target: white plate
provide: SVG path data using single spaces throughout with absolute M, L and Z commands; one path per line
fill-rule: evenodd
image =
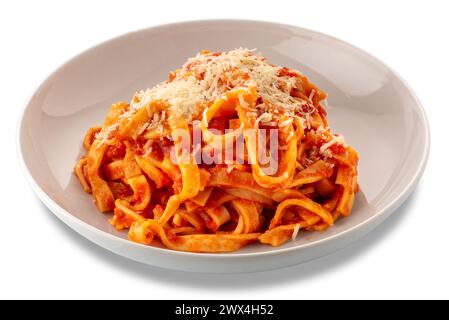
M 63 221 L 82 235 L 101 246 L 123 256 L 155 266 L 180 270 L 204 272 L 245 272 L 277 268 L 302 262 L 330 253 L 360 238 L 388 217 L 408 196 L 416 185 L 424 169 L 429 151 L 429 129 L 423 109 L 412 91 L 399 76 L 377 59 L 355 47 L 329 36 L 296 27 L 265 22 L 224 20 L 188 22 L 166 25 L 127 34 L 99 45 L 73 58 L 48 77 L 31 98 L 22 116 L 18 139 L 21 161 L 34 190 L 44 203 Z M 301 233 L 297 240 L 276 248 L 258 244 L 251 245 L 238 252 L 225 254 L 205 254 L 178 252 L 162 248 L 141 245 L 126 240 L 126 232 L 119 232 L 107 223 L 108 216 L 97 212 L 89 195 L 83 192 L 72 172 L 73 165 L 82 153 L 81 141 L 88 127 L 101 123 L 110 104 L 119 100 L 129 100 L 137 89 L 150 87 L 166 78 L 169 71 L 182 65 L 185 60 L 200 50 L 229 50 L 237 47 L 257 48 L 273 63 L 299 69 L 321 88 L 329 93 L 329 118 L 332 129 L 342 134 L 360 153 L 360 188 L 352 214 L 349 218 L 339 220 L 336 225 L 325 232 Z

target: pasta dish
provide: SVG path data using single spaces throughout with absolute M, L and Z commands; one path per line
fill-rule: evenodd
M 226 52 L 202 51 L 188 60 L 181 68 L 170 72 L 168 80 L 149 89 L 136 92 L 130 102 L 117 102 L 111 106 L 102 125 L 88 130 L 82 143 L 87 153 L 77 162 L 74 171 L 85 191 L 92 194 L 97 209 L 101 212 L 113 212 L 109 222 L 118 230 L 128 229 L 129 240 L 148 245 L 158 243 L 174 250 L 194 252 L 232 252 L 254 242 L 277 246 L 296 239 L 299 232 L 323 231 L 332 226 L 338 218 L 350 216 L 355 194 L 358 190 L 357 177 L 358 154 L 340 135 L 332 133 L 328 125 L 325 108 L 326 94 L 296 70 L 271 64 L 253 50 L 240 48 Z

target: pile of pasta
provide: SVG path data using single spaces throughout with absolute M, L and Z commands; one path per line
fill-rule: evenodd
M 128 229 L 129 240 L 149 245 L 157 241 L 170 249 L 193 252 L 226 252 L 238 250 L 253 241 L 278 246 L 297 237 L 299 231 L 322 231 L 332 226 L 339 217 L 350 215 L 357 189 L 357 152 L 345 143 L 341 135 L 330 133 L 323 104 L 327 96 L 298 71 L 269 64 L 265 58 L 251 50 L 239 48 L 228 52 L 202 52 L 187 61 L 181 68 L 170 73 L 168 80 L 148 90 L 137 92 L 130 103 L 120 102 L 112 105 L 102 126 L 90 128 L 82 141 L 87 154 L 76 164 L 74 171 L 85 191 L 92 195 L 99 212 L 114 212 L 109 222 L 119 230 Z M 276 173 L 268 174 L 260 161 L 259 147 L 269 145 L 267 139 L 251 139 L 244 134 L 249 129 L 263 130 L 276 129 L 279 149 L 267 151 L 276 154 Z M 244 148 L 226 162 L 207 164 L 197 160 L 197 152 L 213 154 L 234 147 L 238 138 L 243 138 Z M 201 144 L 194 147 L 190 137 L 199 129 L 202 135 Z M 173 136 L 176 130 L 186 130 L 192 134 L 182 140 Z M 187 155 L 176 151 L 180 145 L 193 147 Z M 175 150 L 174 154 L 178 161 L 170 157 L 170 150 Z

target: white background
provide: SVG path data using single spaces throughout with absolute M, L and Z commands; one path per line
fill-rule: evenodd
M 0 139 L 1 178 L 0 187 L 0 298 L 179 298 L 245 299 L 318 298 L 449 298 L 449 217 L 448 202 L 449 178 L 447 170 L 449 141 L 447 135 L 449 108 L 447 96 L 449 92 L 449 9 L 447 1 L 275 1 L 159 1 L 0 1 L 0 106 L 1 110 Z M 161 270 L 130 261 L 107 252 L 79 236 L 54 217 L 35 196 L 27 184 L 19 167 L 15 147 L 16 126 L 20 111 L 32 92 L 47 75 L 65 61 L 81 51 L 111 37 L 130 31 L 168 22 L 211 18 L 241 18 L 267 20 L 293 24 L 330 34 L 347 41 L 375 55 L 399 72 L 415 90 L 426 110 L 432 131 L 432 147 L 427 169 L 417 189 L 403 206 L 381 226 L 357 243 L 329 256 L 302 265 L 269 272 L 237 275 L 203 275 Z

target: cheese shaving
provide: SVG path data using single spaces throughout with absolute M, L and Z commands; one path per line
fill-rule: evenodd
M 259 127 L 259 123 L 261 122 L 263 123 L 267 123 L 271 121 L 272 119 L 272 114 L 267 112 L 265 112 L 262 114 L 255 120 L 254 127 L 257 128 Z
M 292 241 L 295 241 L 299 232 L 300 228 L 300 224 L 298 224 L 300 223 L 296 224 L 293 230 L 292 237 Z
M 333 156 L 333 155 L 330 149 L 329 148 L 336 144 L 338 144 L 346 147 L 347 146 L 344 139 L 342 135 L 331 135 L 331 140 L 322 145 L 319 150 L 320 154 L 321 154 L 327 158 L 329 158 Z M 318 129 L 317 132 L 319 133 Z

